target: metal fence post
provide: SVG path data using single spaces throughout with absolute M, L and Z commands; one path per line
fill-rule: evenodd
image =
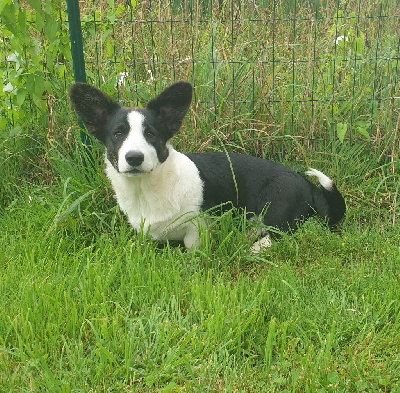
M 82 32 L 80 16 L 79 0 L 67 0 L 67 5 L 69 26 L 72 58 L 75 82 L 82 82 L 86 83 L 86 78 L 84 54 L 83 47 Z M 89 147 L 92 145 L 91 140 L 87 134 L 83 131 L 84 127 L 83 123 L 79 118 L 79 125 L 81 129 L 80 136 L 82 143 L 85 148 L 85 155 L 82 157 L 84 166 L 87 166 L 86 157 L 93 166 L 94 161 Z
M 83 45 L 81 25 L 79 4 L 79 0 L 67 0 L 68 17 L 69 25 L 71 48 L 72 57 L 73 61 L 73 68 L 74 72 L 75 82 L 82 82 L 86 83 L 85 61 L 84 58 Z M 81 130 L 81 140 L 84 145 L 89 146 L 91 142 L 87 135 Z M 79 120 L 79 125 L 83 128 L 83 124 L 81 120 Z

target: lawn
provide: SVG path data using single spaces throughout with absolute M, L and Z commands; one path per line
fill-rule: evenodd
M 343 20 L 327 6 L 317 28 L 310 19 L 315 9 L 292 2 L 297 9 L 296 39 L 293 43 L 293 19 L 286 20 L 279 1 L 262 15 L 276 15 L 282 23 L 247 23 L 260 9 L 240 7 L 241 27 L 214 20 L 230 15 L 227 5 L 210 23 L 208 14 L 196 24 L 176 23 L 172 51 L 161 50 L 172 42 L 161 28 L 171 29 L 171 23 L 153 23 L 154 42 L 141 45 L 147 36 L 136 33 L 136 64 L 125 41 L 146 24 L 138 22 L 125 37 L 113 15 L 126 16 L 116 4 L 107 15 L 107 23 L 93 24 L 92 9 L 82 15 L 85 28 L 89 80 L 98 85 L 104 74 L 103 88 L 110 94 L 132 103 L 130 91 L 140 105 L 172 80 L 189 79 L 195 86 L 195 101 L 174 146 L 181 151 L 230 150 L 276 159 L 301 172 L 311 165 L 333 178 L 345 197 L 348 211 L 338 233 L 331 233 L 319 219 L 311 219 L 291 237 L 287 235 L 257 256 L 249 253 L 248 222 L 230 213 L 210 220 L 199 250 L 190 252 L 174 245 L 159 245 L 144 234 L 134 232 L 118 208 L 103 170 L 101 146 L 92 145 L 93 166 L 80 142 L 78 126 L 66 96 L 72 77 L 70 61 L 54 65 L 53 74 L 36 69 L 37 56 L 51 56 L 55 46 L 44 46 L 48 53 L 30 51 L 29 41 L 17 38 L 3 11 L 13 7 L 6 1 L 0 8 L 6 55 L 25 41 L 25 63 L 18 68 L 15 61 L 7 60 L 7 73 L 0 74 L 4 85 L 8 77 L 17 91 L 1 90 L 1 110 L 0 154 L 0 392 L 400 392 L 400 174 L 399 156 L 398 39 L 393 33 L 400 14 L 395 2 L 355 2 L 342 9 Z M 54 11 L 49 0 L 44 14 L 57 19 L 59 46 L 65 39 L 65 21 L 58 21 L 64 11 Z M 47 95 L 44 100 L 41 91 L 29 91 L 31 72 L 38 81 L 43 75 Z M 165 5 L 152 11 L 154 19 L 171 21 L 171 9 Z M 129 67 L 132 79 L 115 90 L 115 75 Z M 27 1 L 35 9 L 13 8 L 14 13 L 30 12 L 27 18 L 36 17 L 37 3 Z M 349 32 L 349 46 L 330 45 L 344 32 Z M 150 10 L 141 2 L 133 12 L 144 19 Z M 211 41 L 218 47 L 214 61 L 198 61 L 213 52 Z M 114 61 L 95 63 L 95 52 Z M 257 46 L 258 34 L 265 35 L 265 47 Z M 121 51 L 116 52 L 115 40 L 121 40 Z M 156 82 L 149 78 L 148 69 L 157 77 Z M 233 58 L 243 63 L 223 62 Z M 32 41 L 40 33 L 31 31 Z M 389 18 L 374 17 L 385 14 L 393 15 Z
M 208 233 L 203 233 L 203 245 L 198 252 L 188 252 L 178 247 L 167 246 L 162 248 L 142 234 L 134 234 L 117 208 L 102 174 L 90 183 L 79 183 L 80 160 L 59 155 L 64 167 L 72 176 L 65 181 L 46 186 L 30 185 L 7 206 L 0 218 L 1 277 L 0 298 L 1 391 L 189 391 L 397 391 L 400 387 L 400 284 L 400 226 L 393 224 L 399 182 L 382 179 L 382 169 L 378 169 L 367 179 L 345 167 L 339 181 L 349 207 L 341 234 L 331 233 L 317 219 L 309 221 L 293 236 L 286 236 L 259 256 L 248 253 L 249 243 L 243 232 L 243 221 L 235 219 L 229 214 L 213 222 Z

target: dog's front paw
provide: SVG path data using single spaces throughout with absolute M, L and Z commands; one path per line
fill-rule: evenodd
M 185 236 L 183 240 L 184 244 L 188 251 L 192 250 L 196 250 L 199 248 L 200 244 L 200 239 L 198 230 L 197 226 L 196 226 L 192 224 L 192 225 L 189 226 Z

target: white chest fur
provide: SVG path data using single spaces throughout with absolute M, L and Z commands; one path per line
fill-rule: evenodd
M 186 247 L 190 248 L 198 244 L 198 230 L 195 216 L 199 213 L 203 198 L 203 185 L 197 168 L 193 162 L 183 154 L 169 147 L 169 156 L 165 162 L 158 166 L 151 172 L 140 176 L 128 177 L 120 174 L 106 158 L 106 173 L 112 184 L 120 208 L 126 214 L 131 225 L 138 231 L 142 229 L 156 240 L 183 240 Z

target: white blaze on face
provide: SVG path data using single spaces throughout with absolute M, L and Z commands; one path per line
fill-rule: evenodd
M 127 120 L 130 127 L 129 133 L 119 149 L 118 156 L 118 169 L 120 173 L 128 172 L 132 170 L 132 166 L 128 164 L 125 157 L 128 152 L 139 152 L 143 154 L 144 158 L 143 163 L 134 168 L 144 173 L 151 172 L 159 163 L 156 150 L 153 145 L 149 144 L 145 138 L 143 133 L 144 129 L 144 124 L 145 118 L 143 114 L 134 110 L 127 114 Z

